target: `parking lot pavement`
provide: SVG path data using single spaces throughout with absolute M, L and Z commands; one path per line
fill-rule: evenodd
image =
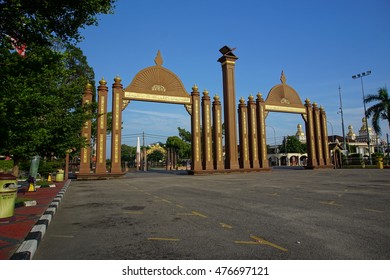
M 184 176 L 167 173 L 142 172 L 129 174 L 123 179 L 96 181 L 72 181 L 66 196 L 36 254 L 34 259 L 252 259 L 390 259 L 390 235 L 390 170 L 346 170 L 290 170 L 278 169 L 271 172 L 194 176 Z

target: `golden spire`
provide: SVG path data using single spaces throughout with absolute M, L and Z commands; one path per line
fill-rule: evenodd
M 284 74 L 284 73 L 283 69 L 281 74 L 280 81 L 283 83 L 281 84 L 286 84 L 286 78 Z
M 162 66 L 163 62 L 163 61 L 160 50 L 159 49 L 157 55 L 154 60 L 154 61 L 157 66 Z

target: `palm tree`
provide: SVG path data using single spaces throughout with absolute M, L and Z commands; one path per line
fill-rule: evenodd
M 366 117 L 368 118 L 372 116 L 372 125 L 374 129 L 377 134 L 381 134 L 381 129 L 379 123 L 379 119 L 387 120 L 390 129 L 390 98 L 386 87 L 383 87 L 378 90 L 377 94 L 371 94 L 365 97 L 364 101 L 366 104 L 372 102 L 378 102 L 367 109 Z

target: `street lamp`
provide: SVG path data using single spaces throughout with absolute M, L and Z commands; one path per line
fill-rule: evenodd
M 371 151 L 370 138 L 369 132 L 367 119 L 367 115 L 365 101 L 364 89 L 363 82 L 363 77 L 367 76 L 371 74 L 371 71 L 368 71 L 358 74 L 352 76 L 353 79 L 357 79 L 360 78 L 361 82 L 362 92 L 363 98 L 364 112 L 365 120 L 367 135 L 367 142 L 368 146 L 369 158 L 370 165 L 372 165 Z
M 343 149 L 346 150 L 347 150 L 346 145 L 345 133 L 344 122 L 343 112 L 342 101 L 341 92 L 341 88 L 339 85 L 339 90 L 340 106 L 341 121 L 342 125 L 343 141 Z

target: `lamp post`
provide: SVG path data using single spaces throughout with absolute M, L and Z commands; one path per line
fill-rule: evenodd
M 346 145 L 345 132 L 344 121 L 343 112 L 342 101 L 341 90 L 341 86 L 339 86 L 339 90 L 340 106 L 340 111 L 342 127 L 343 141 L 343 149 L 346 150 L 347 150 Z
M 352 76 L 353 79 L 357 79 L 360 78 L 361 82 L 362 91 L 363 99 L 364 112 L 365 120 L 367 135 L 367 139 L 369 158 L 369 162 L 371 166 L 372 164 L 371 152 L 370 137 L 369 132 L 367 119 L 367 115 L 365 101 L 364 89 L 363 82 L 363 77 L 367 76 L 371 74 L 371 71 L 365 71 L 367 72 L 360 73 Z

